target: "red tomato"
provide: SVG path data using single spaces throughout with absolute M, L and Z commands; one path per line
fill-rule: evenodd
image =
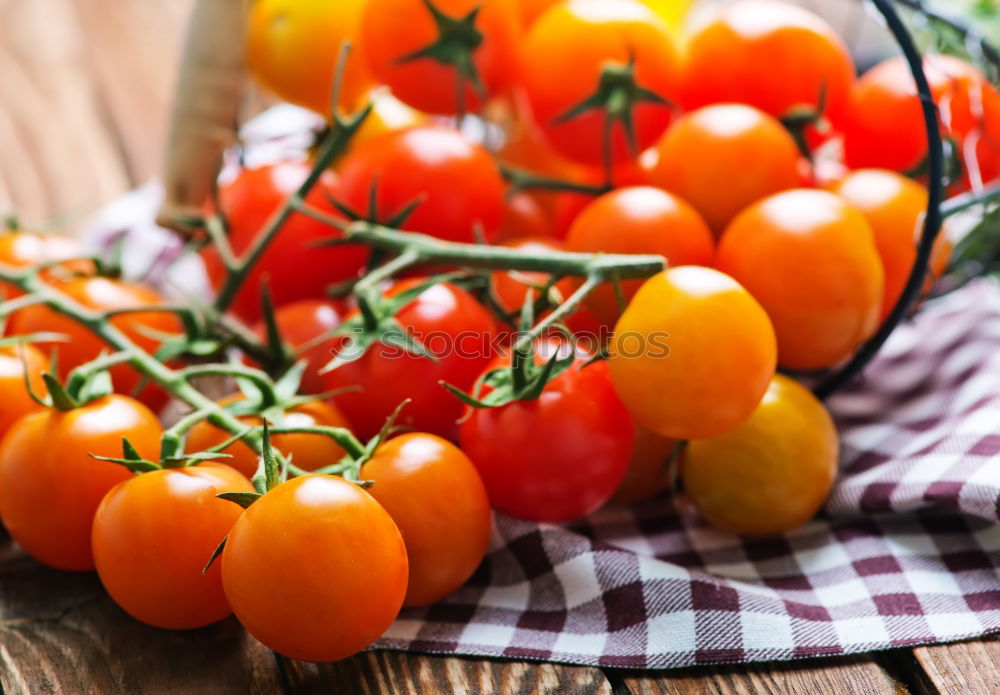
M 343 159 L 339 199 L 359 215 L 368 216 L 372 186 L 377 189 L 377 219 L 385 222 L 415 201 L 423 201 L 401 226 L 408 231 L 419 232 L 447 240 L 469 242 L 476 240 L 476 228 L 480 227 L 487 240 L 495 240 L 504 215 L 504 182 L 490 154 L 455 131 L 439 127 L 423 127 L 389 133 L 360 144 Z
M 280 305 L 302 299 L 323 297 L 328 286 L 354 277 L 364 265 L 369 252 L 360 246 L 335 246 L 316 249 L 315 244 L 339 238 L 340 231 L 297 212 L 289 218 L 238 292 L 231 310 L 246 321 L 256 321 L 260 315 L 261 284 L 266 281 L 275 304 Z M 229 223 L 229 242 L 238 256 L 250 247 L 271 216 L 300 186 L 309 174 L 309 163 L 288 161 L 277 165 L 242 170 L 234 180 L 221 186 L 219 194 L 222 211 Z M 309 205 L 328 214 L 336 214 L 326 196 L 337 195 L 336 177 L 325 173 L 306 199 Z M 225 274 L 217 252 L 210 247 L 202 253 L 212 285 L 218 290 Z
M 96 460 L 87 454 L 121 457 L 123 436 L 129 440 L 141 456 L 154 459 L 158 453 L 162 429 L 154 414 L 142 404 L 126 396 L 110 395 L 70 411 L 49 409 L 29 414 L 14 423 L 0 445 L 0 516 L 9 533 L 25 551 L 40 562 L 59 569 L 80 571 L 94 569 L 90 534 L 94 515 L 103 497 L 118 483 L 132 478 L 132 473 L 117 464 Z
M 192 467 L 157 470 L 128 478 L 109 491 L 97 509 L 92 528 L 92 545 L 96 569 L 105 588 L 118 605 L 135 618 L 153 626 L 170 629 L 191 629 L 217 622 L 232 613 L 223 591 L 219 562 L 203 574 L 203 569 L 219 543 L 224 539 L 241 512 L 240 506 L 215 497 L 222 492 L 253 492 L 251 482 L 229 466 L 213 463 L 202 463 Z
M 335 301 L 326 299 L 305 299 L 278 307 L 275 312 L 276 323 L 283 340 L 288 348 L 296 355 L 296 360 L 306 360 L 308 365 L 302 379 L 300 391 L 305 394 L 317 394 L 323 391 L 322 379 L 318 373 L 332 358 L 333 352 L 338 340 L 332 338 L 319 342 L 315 340 L 336 329 L 342 321 L 342 306 Z M 253 329 L 262 340 L 266 338 L 266 328 L 262 319 Z
M 452 439 L 457 435 L 456 421 L 462 413 L 462 405 L 438 383 L 443 380 L 461 389 L 468 389 L 493 357 L 490 341 L 496 330 L 496 323 L 489 311 L 463 290 L 448 284 L 438 284 L 426 290 L 395 316 L 407 332 L 420 340 L 437 359 L 436 363 L 379 343 L 371 347 L 360 359 L 347 363 L 324 375 L 324 391 L 357 387 L 334 397 L 333 402 L 349 421 L 355 433 L 364 440 L 377 434 L 387 418 L 404 399 L 411 398 L 412 402 L 402 412 L 397 424 Z M 423 280 L 413 279 L 398 283 L 389 294 L 402 292 Z
M 533 195 L 522 192 L 506 199 L 503 219 L 499 236 L 501 242 L 526 237 L 547 237 L 552 235 L 553 225 L 549 215 Z
M 34 393 L 40 396 L 45 394 L 46 388 L 41 376 L 49 367 L 48 361 L 43 353 L 30 344 L 0 348 L 0 439 L 13 424 L 25 414 L 36 411 L 42 408 L 30 396 L 25 383 L 25 374 Z
M 479 474 L 466 455 L 452 444 L 436 436 L 422 433 L 408 433 L 384 442 L 361 470 L 361 479 L 375 482 L 368 491 L 389 513 L 403 536 L 409 562 L 409 580 L 404 606 L 430 605 L 451 593 L 466 581 L 480 564 L 488 547 L 492 514 L 486 492 Z
M 396 97 L 415 108 L 432 113 L 455 114 L 462 102 L 466 111 L 479 109 L 483 101 L 467 79 L 459 101 L 459 74 L 454 64 L 446 64 L 432 57 L 421 57 L 410 61 L 407 57 L 431 46 L 443 37 L 425 0 L 368 0 L 363 14 L 360 45 L 375 76 L 391 88 Z M 488 96 L 497 95 L 512 78 L 511 62 L 519 32 L 519 17 L 513 0 L 432 0 L 434 8 L 452 19 L 461 19 L 478 10 L 473 25 L 482 42 L 475 46 L 475 38 L 463 32 L 456 32 L 448 41 L 455 46 L 463 46 L 471 57 L 475 72 Z
M 288 657 L 315 663 L 343 659 L 371 644 L 394 620 L 406 595 L 408 567 L 404 541 L 389 514 L 372 496 L 354 484 L 332 476 L 309 475 L 283 483 L 252 504 L 234 524 L 221 558 L 223 587 L 232 609 L 245 628 L 266 646 Z
M 781 123 L 758 109 L 740 104 L 722 104 L 702 108 L 687 114 L 678 120 L 656 146 L 656 162 L 648 171 L 648 179 L 652 184 L 675 193 L 697 209 L 718 236 L 729 222 L 745 207 L 767 195 L 800 186 L 802 177 L 799 165 L 801 156 L 794 140 Z
M 612 387 L 606 362 L 598 362 L 584 368 L 587 357 L 578 357 L 572 366 L 549 383 L 536 401 L 518 401 L 496 408 L 474 409 L 461 426 L 461 446 L 482 474 L 491 503 L 496 509 L 516 517 L 535 521 L 560 522 L 570 521 L 594 511 L 608 500 L 624 476 L 633 447 L 634 427 L 631 419 Z
M 716 266 L 736 279 L 760 302 L 773 322 L 778 344 L 778 363 L 787 369 L 812 370 L 830 367 L 847 357 L 877 329 L 884 291 L 884 275 L 871 227 L 861 213 L 828 191 L 798 189 L 770 196 L 749 207 L 732 222 L 719 242 Z
M 109 348 L 104 342 L 79 323 L 42 305 L 34 305 L 18 311 L 11 323 L 11 334 L 25 334 L 44 331 L 62 334 L 68 337 L 68 341 L 42 344 L 47 353 L 57 352 L 60 379 L 76 367 L 97 357 Z M 102 277 L 76 277 L 59 283 L 57 288 L 84 307 L 97 311 L 107 311 L 137 307 L 155 307 L 166 302 L 155 290 L 145 286 Z M 172 312 L 152 311 L 125 313 L 113 317 L 109 321 L 146 352 L 154 353 L 161 343 L 148 333 L 177 334 L 184 332 L 179 320 Z M 113 367 L 109 370 L 116 392 L 132 395 L 142 382 L 141 374 L 130 366 L 124 364 Z M 138 394 L 139 399 L 155 411 L 161 410 L 170 396 L 155 383 L 147 383 Z
M 649 187 L 630 187 L 618 189 L 591 202 L 574 221 L 567 238 L 566 247 L 568 251 L 631 254 L 654 254 L 664 256 L 670 265 L 711 265 L 714 254 L 714 240 L 708 226 L 698 213 L 682 199 L 660 189 Z M 608 326 L 614 325 L 621 313 L 614 286 L 606 285 L 596 289 L 585 301 L 590 310 Z M 644 281 L 637 279 L 621 281 L 621 289 L 626 301 L 631 299 Z
M 635 83 L 666 100 L 674 100 L 678 78 L 678 58 L 668 28 L 650 9 L 632 0 L 601 2 L 590 0 L 571 0 L 555 4 L 543 13 L 531 27 L 521 44 L 518 86 L 539 131 L 557 151 L 575 160 L 594 165 L 604 165 L 604 138 L 605 108 L 594 109 L 567 120 L 559 119 L 597 92 L 603 71 L 609 66 L 625 67 L 632 61 Z M 611 155 L 614 162 L 624 162 L 654 143 L 670 123 L 672 110 L 661 103 L 642 102 L 636 104 L 632 113 L 637 151 L 631 150 L 620 122 L 615 125 Z
M 299 468 L 310 471 L 337 463 L 344 455 L 344 451 L 330 438 L 324 435 L 295 433 L 291 434 L 276 434 L 271 437 L 272 446 L 280 452 L 291 457 L 293 464 Z M 285 413 L 283 422 L 270 422 L 271 426 L 304 427 L 321 426 L 346 427 L 346 421 L 337 409 L 324 401 L 310 401 L 296 406 Z M 219 445 L 231 437 L 230 433 L 203 420 L 189 431 L 185 449 L 190 452 L 200 452 Z M 259 456 L 249 445 L 239 440 L 225 448 L 223 452 L 230 455 L 224 462 L 248 478 L 252 478 L 258 467 Z M 249 426 L 259 426 L 263 424 L 261 418 L 254 416 L 239 416 L 239 421 Z M 243 394 L 235 394 L 219 401 L 219 406 L 226 406 L 244 399 Z
M 825 92 L 825 114 L 835 125 L 843 121 L 855 70 L 849 53 L 841 38 L 824 20 L 802 7 L 770 0 L 742 0 L 725 6 L 690 34 L 682 90 L 682 105 L 689 110 L 714 103 L 733 102 L 754 106 L 779 119 L 800 106 L 816 109 L 821 92 Z

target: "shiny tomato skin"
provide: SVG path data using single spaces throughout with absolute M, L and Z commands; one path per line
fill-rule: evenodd
M 801 186 L 800 153 L 793 139 L 781 123 L 760 110 L 742 104 L 716 104 L 690 112 L 678 119 L 656 146 L 656 161 L 647 173 L 649 182 L 674 193 L 692 205 L 704 218 L 717 236 L 725 227 L 741 210 L 766 195 Z
M 126 396 L 110 395 L 70 411 L 48 409 L 26 415 L 11 427 L 0 445 L 0 517 L 12 537 L 27 553 L 46 565 L 65 570 L 86 571 L 94 568 L 90 534 L 94 515 L 102 499 L 111 488 L 134 475 L 121 465 L 92 459 L 89 454 L 118 457 L 122 456 L 122 437 L 127 438 L 143 458 L 155 459 L 158 454 L 162 429 L 154 414 L 142 404 Z
M 317 343 L 316 339 L 328 334 L 337 328 L 342 322 L 344 311 L 342 304 L 328 299 L 304 299 L 277 307 L 275 314 L 276 323 L 285 345 L 295 354 L 297 360 L 304 360 L 308 362 L 300 387 L 301 394 L 317 394 L 323 391 L 322 379 L 318 373 L 332 358 L 333 350 L 338 342 L 332 338 Z M 266 340 L 266 329 L 263 319 L 254 326 L 254 330 L 261 340 Z
M 611 343 L 610 372 L 617 392 L 637 423 L 664 437 L 683 439 L 713 436 L 733 428 L 749 417 L 765 392 L 776 367 L 776 343 L 773 326 L 763 308 L 739 282 L 716 270 L 697 266 L 671 267 L 643 283 L 616 325 Z
M 646 186 L 618 188 L 592 201 L 574 220 L 566 240 L 566 250 L 593 253 L 644 254 L 663 255 L 669 265 L 710 265 L 714 257 L 714 238 L 703 218 L 684 200 L 660 189 Z M 607 326 L 613 326 L 621 314 L 615 290 L 611 284 L 597 288 L 586 300 L 587 307 Z M 632 298 L 643 280 L 624 280 L 619 284 L 626 302 Z
M 597 362 L 585 367 L 586 357 L 578 357 L 570 368 L 550 382 L 536 401 L 517 401 L 501 407 L 472 410 L 461 426 L 461 446 L 482 475 L 491 503 L 497 510 L 521 519 L 545 522 L 565 522 L 579 518 L 597 509 L 608 500 L 624 476 L 633 447 L 634 427 L 631 419 L 612 387 L 606 362 Z
M 503 219 L 499 236 L 501 242 L 527 237 L 550 237 L 553 233 L 553 223 L 550 214 L 542 207 L 537 198 L 528 193 L 520 192 L 505 199 L 505 206 Z
M 654 13 L 642 4 L 629 0 L 602 2 L 598 0 L 572 0 L 553 5 L 534 22 L 521 43 L 519 55 L 519 97 L 527 106 L 536 129 L 554 149 L 573 160 L 592 165 L 604 165 L 604 109 L 592 110 L 560 123 L 559 118 L 593 95 L 597 90 L 602 71 L 609 64 L 625 67 L 633 59 L 635 80 L 639 86 L 669 101 L 675 100 L 679 73 L 679 59 L 668 29 Z M 633 115 L 636 149 L 630 148 L 621 124 L 614 126 L 612 160 L 617 164 L 632 159 L 657 140 L 672 120 L 672 110 L 663 104 L 643 102 L 635 105 Z
M 35 305 L 17 312 L 11 323 L 11 334 L 24 334 L 44 331 L 67 335 L 67 341 L 37 344 L 48 354 L 57 353 L 60 379 L 76 367 L 97 357 L 110 348 L 103 341 L 77 322 L 42 305 Z M 106 311 L 137 307 L 155 307 L 166 303 L 163 297 L 150 287 L 102 277 L 79 276 L 57 283 L 57 289 L 86 308 L 98 311 Z M 184 332 L 180 321 L 173 313 L 152 310 L 120 314 L 111 318 L 110 322 L 146 352 L 155 353 L 161 343 L 148 332 L 177 335 Z M 113 366 L 109 371 L 116 392 L 132 395 L 143 381 L 139 372 L 128 364 Z M 155 383 L 146 383 L 136 397 L 156 412 L 163 408 L 170 396 Z
M 423 0 L 368 0 L 363 14 L 360 46 L 372 71 L 381 82 L 389 86 L 400 100 L 419 110 L 448 115 L 457 113 L 459 107 L 457 73 L 454 67 L 427 57 L 407 62 L 400 60 L 430 45 L 440 36 L 432 16 Z M 512 77 L 512 62 L 520 31 L 520 23 L 515 0 L 433 0 L 434 6 L 447 16 L 457 19 L 480 7 L 474 26 L 483 35 L 483 42 L 471 53 L 476 72 L 488 96 L 496 96 L 507 86 Z M 462 102 L 466 112 L 479 110 L 483 102 L 470 83 L 465 83 Z
M 716 103 L 742 103 L 758 108 L 780 120 L 797 107 L 816 108 L 821 92 L 825 91 L 826 115 L 834 124 L 842 123 L 846 111 L 855 69 L 848 50 L 833 28 L 818 16 L 802 7 L 772 0 L 740 0 L 724 6 L 694 29 L 688 38 L 681 93 L 681 105 L 688 110 Z
M 758 407 L 748 420 L 733 430 L 715 438 L 691 441 L 687 447 L 682 467 L 685 493 L 708 522 L 722 531 L 748 535 L 773 535 L 793 530 L 811 519 L 821 507 L 833 484 L 838 466 L 839 448 L 836 428 L 825 408 L 806 388 L 786 376 L 776 375 Z
M 413 401 L 402 410 L 396 424 L 453 440 L 457 435 L 457 421 L 462 412 L 462 405 L 438 383 L 443 380 L 461 389 L 469 389 L 482 371 L 495 355 L 491 354 L 490 341 L 497 328 L 493 315 L 464 290 L 449 284 L 438 284 L 426 290 L 395 316 L 407 333 L 426 340 L 425 347 L 438 357 L 437 363 L 378 343 L 370 348 L 361 358 L 343 365 L 324 375 L 324 391 L 345 390 L 331 401 L 349 421 L 355 434 L 364 439 L 372 437 L 380 430 L 388 416 L 408 397 Z M 398 283 L 388 294 L 399 293 L 423 281 L 415 278 Z
M 365 3 L 361 0 L 338 0 L 332 3 L 321 0 L 255 0 L 251 5 L 248 19 L 246 56 L 248 69 L 258 82 L 283 99 L 330 117 L 335 70 L 344 43 L 349 42 L 355 48 L 347 55 L 339 107 L 349 111 L 358 106 L 363 96 L 375 83 L 357 47 L 362 13 Z
M 471 242 L 476 240 L 476 228 L 480 226 L 487 241 L 496 240 L 504 214 L 504 182 L 491 156 L 485 149 L 450 129 L 434 126 L 391 132 L 361 144 L 346 156 L 340 169 L 339 199 L 358 214 L 368 217 L 371 188 L 375 185 L 377 192 L 377 217 L 381 222 L 389 219 L 417 200 L 423 200 L 402 225 L 404 230 L 428 234 L 445 240 Z
M 360 479 L 374 481 L 368 491 L 388 512 L 404 537 L 409 564 L 409 581 L 404 606 L 428 605 L 445 597 L 464 583 L 481 563 L 489 543 L 492 514 L 485 488 L 478 472 L 466 455 L 453 444 L 434 435 L 423 433 L 407 433 L 384 442 L 361 470 Z
M 296 212 L 286 222 L 237 293 L 231 308 L 236 315 L 248 322 L 255 322 L 260 316 L 261 286 L 265 281 L 276 306 L 299 300 L 323 297 L 328 286 L 355 277 L 365 264 L 368 252 L 360 246 L 335 246 L 317 249 L 316 244 L 340 238 L 341 233 L 332 227 Z M 271 217 L 305 180 L 310 170 L 308 162 L 286 161 L 274 165 L 240 171 L 233 180 L 222 184 L 219 191 L 220 205 L 229 225 L 229 242 L 238 256 L 246 251 Z M 337 195 L 337 181 L 334 174 L 325 172 L 305 200 L 309 205 L 329 215 L 339 216 L 326 197 Z M 213 287 L 218 290 L 225 275 L 221 260 L 214 249 L 208 248 L 201 253 Z
M 20 230 L 1 230 L 0 235 L 0 264 L 23 268 L 53 261 L 73 259 L 84 254 L 81 246 L 75 238 L 66 236 L 50 235 Z M 93 264 L 87 261 L 73 261 L 43 272 L 43 276 L 52 279 L 66 273 L 89 273 L 93 271 Z M 4 299 L 12 299 L 22 295 L 22 291 L 13 285 L 0 282 L 0 296 Z M 8 316 L 8 322 L 13 319 L 13 314 Z
M 830 190 L 861 212 L 872 227 L 885 278 L 885 289 L 879 321 L 883 321 L 899 300 L 916 258 L 918 240 L 923 230 L 923 222 L 928 203 L 928 191 L 920 184 L 893 171 L 876 169 L 861 169 L 853 172 L 829 186 Z M 931 264 L 931 275 L 927 280 L 928 286 L 944 271 L 950 252 L 950 244 L 943 230 L 935 243 Z
M 227 492 L 253 492 L 254 488 L 246 477 L 226 465 L 206 461 L 195 466 L 153 471 L 129 478 L 110 490 L 97 509 L 92 530 L 92 545 L 96 569 L 105 588 L 118 605 L 135 618 L 153 626 L 168 629 L 193 629 L 219 621 L 232 613 L 222 588 L 220 564 L 216 562 L 203 574 L 203 568 L 242 512 L 239 506 L 215 496 Z
M 778 363 L 789 370 L 815 370 L 833 366 L 847 357 L 877 329 L 884 293 L 884 275 L 873 232 L 864 215 L 830 192 L 808 189 L 797 189 L 773 195 L 745 209 L 726 230 L 718 246 L 716 266 L 740 282 L 763 306 L 774 325 L 778 343 Z
M 295 478 L 273 489 L 249 507 L 233 526 L 221 558 L 223 587 L 234 614 L 256 639 L 284 656 L 311 662 L 325 662 L 345 658 L 368 646 L 386 630 L 397 615 L 406 593 L 408 568 L 404 539 L 386 510 L 362 488 L 333 476 L 312 475 Z
M 49 369 L 49 362 L 42 352 L 30 344 L 0 348 L 0 439 L 16 421 L 26 414 L 40 410 L 42 407 L 31 398 L 25 382 L 25 374 L 32 389 L 39 397 L 46 395 L 46 388 L 41 374 Z
M 344 456 L 344 451 L 330 438 L 323 435 L 294 433 L 273 435 L 270 440 L 276 450 L 291 457 L 294 465 L 306 471 L 310 471 L 337 463 Z M 336 408 L 324 401 L 311 401 L 294 406 L 285 413 L 283 422 L 270 421 L 271 426 L 305 427 L 320 426 L 347 427 L 347 421 Z M 203 420 L 189 431 L 185 449 L 190 452 L 200 452 L 216 446 L 231 438 L 231 434 Z M 232 457 L 221 460 L 248 478 L 252 478 L 258 467 L 259 457 L 249 445 L 239 440 L 222 451 Z M 238 416 L 239 421 L 250 427 L 263 425 L 261 418 L 254 416 Z M 243 394 L 234 394 L 219 401 L 219 405 L 224 407 L 244 399 Z

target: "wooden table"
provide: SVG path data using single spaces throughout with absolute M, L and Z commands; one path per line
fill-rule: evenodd
M 39 566 L 4 537 L 0 538 L 0 685 L 5 695 L 32 693 L 311 693 L 559 693 L 612 695 L 684 693 L 947 694 L 1000 693 L 1000 642 L 992 640 L 795 663 L 641 673 L 534 663 L 410 655 L 392 652 L 366 653 L 337 664 L 314 666 L 281 659 L 257 643 L 232 619 L 206 629 L 179 633 L 155 630 L 130 619 L 106 597 L 95 575 L 56 572 Z M 0 0 L 0 212 L 12 204 L 27 224 L 57 219 L 75 228 L 93 209 L 158 173 L 182 29 L 191 0 Z

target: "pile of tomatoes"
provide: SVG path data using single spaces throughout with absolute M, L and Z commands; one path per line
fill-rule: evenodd
M 0 344 L 0 517 L 16 541 L 39 561 L 65 570 L 97 570 L 111 597 L 138 619 L 165 628 L 196 628 L 234 613 L 254 636 L 284 655 L 315 661 L 343 658 L 376 640 L 404 606 L 427 605 L 445 597 L 469 579 L 487 551 L 493 509 L 526 520 L 566 523 L 602 507 L 656 498 L 678 481 L 701 517 L 725 532 L 772 535 L 794 529 L 815 515 L 835 481 L 838 435 L 825 407 L 792 376 L 837 367 L 875 332 L 899 298 L 913 266 L 928 195 L 919 174 L 928 151 L 920 104 L 905 63 L 893 57 L 859 75 L 841 39 L 821 18 L 797 6 L 769 0 L 735 0 L 683 30 L 666 22 L 682 4 L 613 0 L 255 0 L 248 25 L 248 64 L 257 81 L 285 100 L 327 114 L 338 56 L 345 55 L 336 110 L 373 107 L 364 125 L 304 199 L 321 216 L 293 213 L 218 320 L 278 350 L 273 361 L 247 352 L 239 364 L 280 372 L 297 359 L 303 372 L 295 392 L 267 405 L 240 391 L 218 403 L 248 427 L 283 427 L 267 440 L 303 474 L 255 491 L 258 451 L 205 420 L 186 433 L 185 453 L 222 450 L 222 461 L 159 459 L 163 429 L 155 416 L 175 389 L 122 363 L 109 366 L 115 393 L 37 404 L 26 389 L 42 395 L 101 355 L 104 345 L 84 324 L 41 303 L 23 302 L 7 317 L 6 336 L 62 333 Z M 402 338 L 376 340 L 360 354 L 357 327 L 369 319 L 349 294 L 350 285 L 386 259 L 380 250 L 345 242 L 342 226 L 358 220 L 452 242 L 508 247 L 529 253 L 650 254 L 665 257 L 667 269 L 647 279 L 604 279 L 560 325 L 539 335 L 527 360 L 511 347 L 530 305 L 543 317 L 580 288 L 583 279 L 534 271 L 469 271 L 432 264 L 409 268 L 381 289 Z M 45 265 L 45 281 L 114 328 L 173 369 L 190 356 L 169 342 L 186 328 L 155 291 L 103 274 L 63 242 L 12 229 L 0 239 L 3 266 Z M 951 190 L 976 190 L 1000 176 L 1000 94 L 970 63 L 932 55 L 924 61 L 945 131 L 961 166 Z M 235 173 L 205 210 L 223 217 L 231 251 L 242 254 L 311 172 L 309 160 L 288 160 Z M 217 289 L 227 278 L 223 254 L 211 245 L 200 252 Z M 319 430 L 345 427 L 370 445 L 359 454 Z M 366 485 L 318 471 L 343 461 L 345 453 Z M 932 272 L 942 272 L 950 250 L 945 240 L 935 247 Z M 405 401 L 386 440 L 382 426 Z M 93 458 L 123 456 L 131 466 Z M 224 537 L 219 559 L 203 571 Z

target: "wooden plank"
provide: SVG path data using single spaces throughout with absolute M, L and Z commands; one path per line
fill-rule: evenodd
M 296 693 L 308 694 L 336 692 L 340 695 L 416 695 L 482 693 L 502 693 L 506 695 L 612 695 L 612 685 L 599 669 L 551 664 L 418 655 L 391 651 L 372 651 L 337 663 L 316 665 L 285 661 L 285 670 L 290 688 Z
M 100 693 L 104 695 L 165 695 L 169 693 L 269 694 L 280 692 L 281 686 L 273 654 L 249 637 L 233 618 L 203 629 L 182 632 L 162 630 L 143 625 L 120 610 L 104 592 L 95 574 L 60 572 L 41 567 L 4 537 L 0 553 L 0 687 L 5 695 L 27 695 L 33 693 Z
M 633 695 L 803 695 L 832 693 L 858 695 L 906 695 L 908 691 L 870 659 L 862 657 L 788 663 L 743 665 L 688 669 L 663 673 L 628 674 L 621 681 Z
M 995 695 L 1000 692 L 1000 641 L 995 639 L 915 648 L 913 652 L 916 659 L 923 668 L 928 678 L 940 693 L 950 695 Z

